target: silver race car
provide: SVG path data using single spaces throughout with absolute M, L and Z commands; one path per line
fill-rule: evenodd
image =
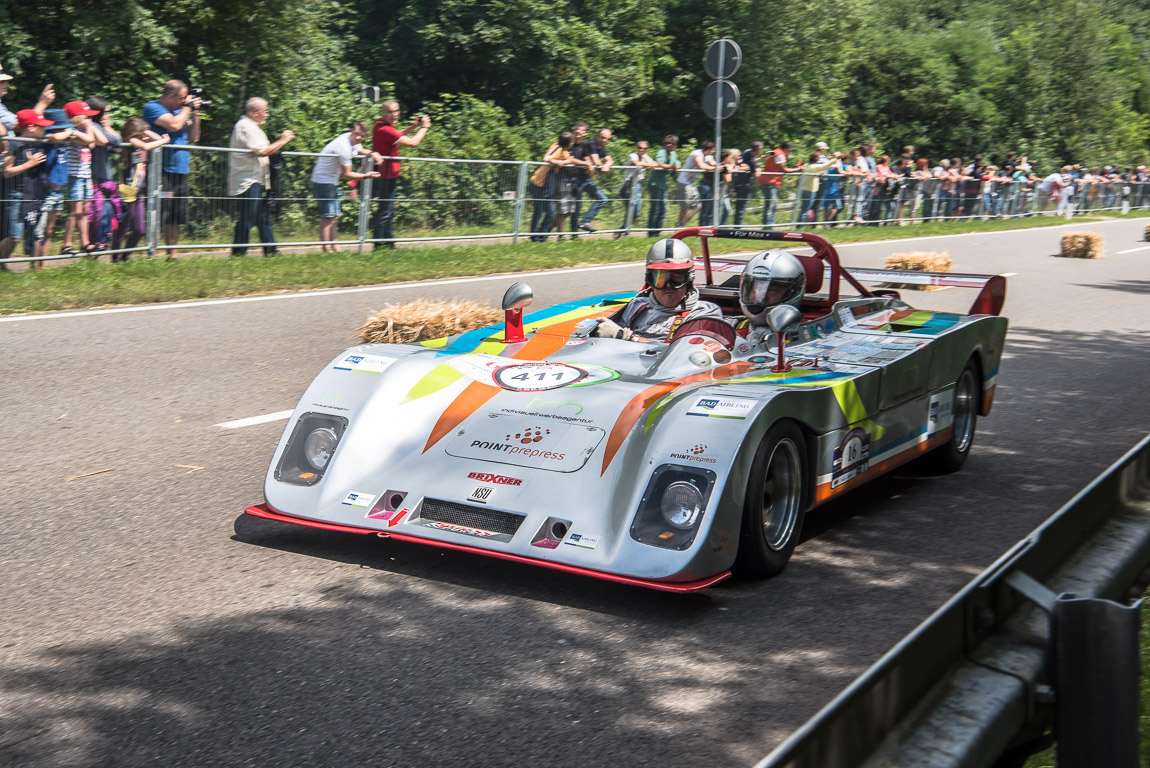
M 971 449 L 978 416 L 990 413 L 1007 324 L 999 315 L 1005 298 L 1005 277 L 844 269 L 831 243 L 815 234 L 692 228 L 674 236 L 702 238 L 700 294 L 721 307 L 727 323 L 710 318 L 681 323 L 667 343 L 644 343 L 588 335 L 596 320 L 618 315 L 634 293 L 598 296 L 523 315 L 531 290 L 516 283 L 504 298 L 505 323 L 431 342 L 359 345 L 337 356 L 308 387 L 285 428 L 265 477 L 264 502 L 247 513 L 290 523 L 434 545 L 674 592 L 701 590 L 739 572 L 764 577 L 781 571 L 797 545 L 805 513 L 909 461 L 920 457 L 939 471 L 957 471 Z M 813 248 L 813 255 L 799 257 L 807 282 L 801 305 L 771 310 L 768 328 L 740 328 L 739 283 L 744 261 L 709 257 L 708 238 L 780 241 L 786 247 Z M 893 290 L 867 289 L 861 281 L 950 285 L 980 288 L 969 315 L 914 310 Z M 855 291 L 840 297 L 843 282 Z

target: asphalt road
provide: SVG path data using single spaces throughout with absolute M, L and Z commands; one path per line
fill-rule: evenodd
M 748 765 L 762 757 L 955 591 L 1150 431 L 1145 382 L 1150 372 L 1150 248 L 1139 251 L 1145 219 L 1089 225 L 1106 234 L 1108 257 L 1095 262 L 1054 258 L 1062 228 L 843 247 L 847 265 L 878 266 L 889 252 L 923 248 L 948 250 L 959 272 L 1012 272 L 1005 312 L 1013 323 L 993 414 L 983 421 L 965 471 L 945 478 L 891 475 L 814 514 L 788 571 L 769 582 L 734 580 L 700 594 L 678 597 L 412 544 L 284 526 L 240 514 L 261 499 L 262 478 L 284 421 L 225 431 L 220 422 L 290 409 L 313 376 L 344 347 L 371 309 L 416 296 L 481 298 L 496 304 L 510 278 L 167 307 L 0 320 L 7 464 L 0 480 L 6 523 L 0 531 L 0 766 L 131 766 Z M 528 276 L 540 308 L 558 300 L 638 285 L 640 265 Z M 915 306 L 963 310 L 974 292 L 904 293 Z

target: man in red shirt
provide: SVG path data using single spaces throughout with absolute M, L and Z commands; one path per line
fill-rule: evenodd
M 790 142 L 784 141 L 775 149 L 766 154 L 760 165 L 757 175 L 757 181 L 764 196 L 764 204 L 762 222 L 763 226 L 771 226 L 775 224 L 775 215 L 779 191 L 783 182 L 783 174 L 801 172 L 805 164 L 801 162 L 793 168 L 786 165 L 788 155 L 792 147 Z
M 381 178 L 373 180 L 373 190 L 377 203 L 372 238 L 377 241 L 375 247 L 394 248 L 393 230 L 396 188 L 400 172 L 398 150 L 400 146 L 416 147 L 420 144 L 430 125 L 430 118 L 425 115 L 418 116 L 411 125 L 401 131 L 394 127 L 400 116 L 400 104 L 393 100 L 384 101 L 380 119 L 375 122 L 373 132 L 373 159 L 381 171 Z M 407 135 L 414 130 L 414 135 Z

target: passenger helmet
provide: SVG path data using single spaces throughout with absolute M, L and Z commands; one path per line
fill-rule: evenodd
M 653 288 L 693 286 L 695 274 L 694 265 L 694 257 L 691 249 L 685 242 L 672 238 L 666 238 L 656 241 L 650 248 L 646 257 L 646 285 Z
M 740 278 L 740 304 L 743 314 L 755 325 L 766 325 L 766 314 L 775 306 L 787 304 L 800 308 L 806 282 L 806 275 L 803 265 L 792 253 L 782 250 L 769 250 L 757 254 L 747 262 Z

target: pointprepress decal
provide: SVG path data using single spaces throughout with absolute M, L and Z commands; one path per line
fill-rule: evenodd
M 448 455 L 492 463 L 529 467 L 560 472 L 573 472 L 581 468 L 606 435 L 601 428 L 500 414 L 490 414 L 488 418 L 478 419 L 457 431 L 444 450 Z

